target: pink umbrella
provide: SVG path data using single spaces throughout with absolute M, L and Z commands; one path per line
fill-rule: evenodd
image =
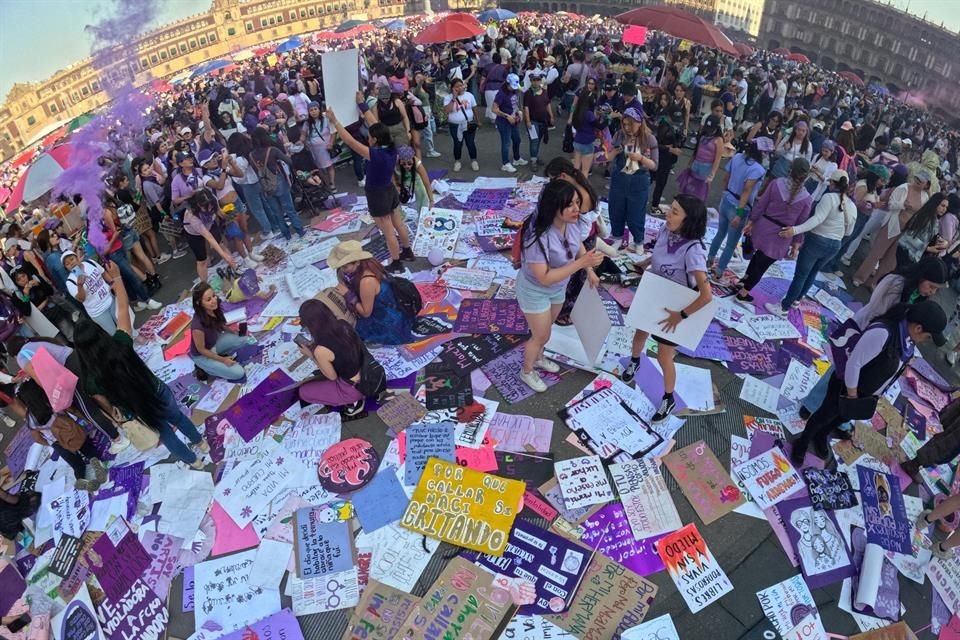
M 805 55 L 801 53 L 791 53 L 785 57 L 786 59 L 797 62 L 806 64 L 810 63 L 810 59 Z

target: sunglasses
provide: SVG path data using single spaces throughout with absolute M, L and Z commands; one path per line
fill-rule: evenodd
M 569 260 L 573 260 L 574 255 L 573 254 L 572 249 L 568 240 L 565 236 L 563 239 L 563 245 L 565 249 L 567 258 Z

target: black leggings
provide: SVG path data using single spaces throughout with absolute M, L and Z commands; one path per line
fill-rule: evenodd
M 78 480 L 85 479 L 86 464 L 90 459 L 98 457 L 98 453 L 91 439 L 88 437 L 78 452 L 70 452 L 57 443 L 52 444 L 53 449 L 69 464 L 74 471 L 75 475 Z
M 799 439 L 794 446 L 794 455 L 798 456 L 806 451 L 811 441 L 826 446 L 829 435 L 836 428 L 843 424 L 844 420 L 840 414 L 840 399 L 843 392 L 844 382 L 834 374 L 830 379 L 825 397 L 819 409 L 811 415 Z
M 773 265 L 777 260 L 766 255 L 761 250 L 755 250 L 748 265 L 745 275 L 742 282 L 742 288 L 749 292 L 757 285 L 771 265 Z

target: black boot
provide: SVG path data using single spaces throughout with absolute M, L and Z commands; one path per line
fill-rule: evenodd
M 401 273 L 406 269 L 400 259 L 394 260 L 384 268 L 389 273 Z
M 411 262 L 416 260 L 416 258 L 412 251 L 412 247 L 407 247 L 402 249 L 399 255 L 399 260 L 407 262 Z
M 801 439 L 794 443 L 791 451 L 790 460 L 793 465 L 796 469 L 800 469 L 803 465 L 808 445 L 807 441 L 801 437 Z

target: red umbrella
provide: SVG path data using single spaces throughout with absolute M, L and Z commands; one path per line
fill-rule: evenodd
M 414 37 L 413 43 L 422 45 L 443 43 L 471 39 L 485 32 L 484 28 L 478 23 L 474 25 L 467 24 L 458 20 L 443 20 L 433 25 L 430 25 Z
M 41 146 L 45 148 L 51 146 L 65 136 L 68 132 L 69 123 L 68 123 L 53 132 L 44 138 L 41 142 Z
M 22 154 L 12 162 L 11 167 L 14 168 L 24 165 L 28 162 L 36 155 L 37 151 L 36 149 L 30 149 Z
M 166 80 L 162 79 L 156 79 L 152 81 L 147 89 L 148 92 L 155 93 L 162 93 L 169 92 L 173 90 L 173 86 Z
M 741 56 L 746 57 L 750 56 L 754 53 L 754 49 L 748 45 L 744 43 L 736 42 L 738 43 L 734 43 L 734 46 L 740 54 Z
M 804 54 L 800 53 L 791 53 L 785 57 L 786 59 L 800 63 L 811 63 L 810 59 Z
M 789 56 L 791 53 L 789 49 L 781 47 L 782 48 L 777 48 L 773 50 L 773 53 L 784 56 Z
M 865 85 L 864 80 L 858 76 L 855 72 L 851 71 L 842 71 L 837 74 L 841 77 L 861 87 Z
M 276 47 L 263 47 L 255 49 L 253 51 L 256 56 L 263 56 L 273 52 Z
M 641 25 L 714 48 L 728 54 L 736 56 L 741 55 L 730 39 L 712 24 L 697 16 L 677 8 L 664 6 L 648 6 L 629 11 L 616 16 L 617 21 L 623 24 Z
M 457 12 L 459 13 L 453 13 L 445 17 L 438 22 L 438 24 L 447 21 L 457 22 L 472 26 L 482 26 L 476 17 L 468 13 Z

